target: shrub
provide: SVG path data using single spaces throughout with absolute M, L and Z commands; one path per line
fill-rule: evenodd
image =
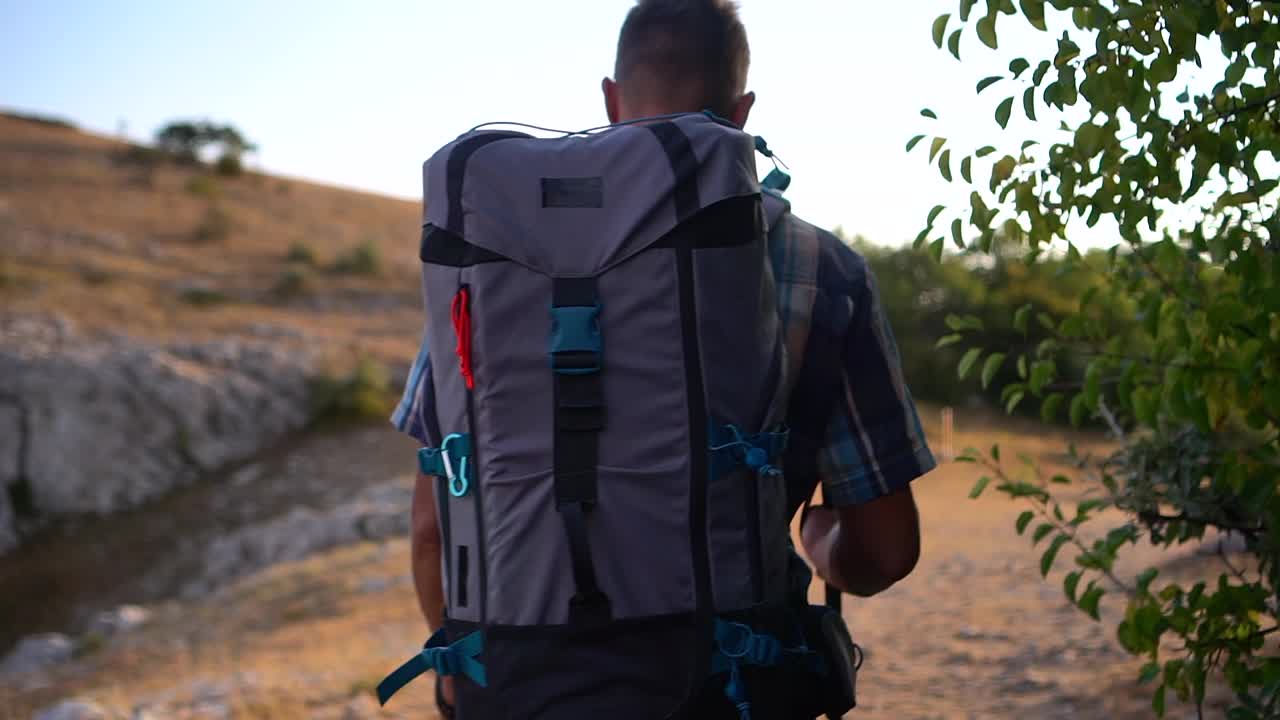
M 292 243 L 289 248 L 285 258 L 287 262 L 313 266 L 316 262 L 316 257 L 312 248 L 308 245 L 300 241 Z
M 228 238 L 232 230 L 232 218 L 229 212 L 218 205 L 211 205 L 206 211 L 194 232 L 194 238 L 197 242 L 206 243 L 221 242 Z
M 201 198 L 214 199 L 220 194 L 220 186 L 214 178 L 206 175 L 194 175 L 186 182 L 186 190 L 191 194 Z
M 376 244 L 371 239 L 366 241 L 338 257 L 331 268 L 333 272 L 341 274 L 370 275 L 377 275 L 381 273 L 381 259 L 380 252 Z
M 341 376 L 323 374 L 312 379 L 311 384 L 312 414 L 316 422 L 348 422 L 386 419 L 397 400 L 391 386 L 389 371 L 377 361 L 364 357 L 359 360 L 351 371 Z
M 73 657 L 77 659 L 81 659 L 97 653 L 107 646 L 107 639 L 103 634 L 96 632 L 90 632 L 78 639 L 73 650 Z
M 281 274 L 271 291 L 273 296 L 281 300 L 287 300 L 303 294 L 308 290 L 310 283 L 309 273 L 297 268 L 290 268 Z
M 227 177 L 236 177 L 242 174 L 243 170 L 241 157 L 238 153 L 230 152 L 224 152 L 217 160 L 215 164 L 215 170 L 219 175 Z
M 197 287 L 188 287 L 179 292 L 179 297 L 184 303 L 199 307 L 204 307 L 222 304 L 230 301 L 230 297 L 222 291 L 213 288 Z
M 1280 630 L 1280 255 L 1280 185 L 1272 161 L 1280 119 L 1280 7 L 1273 3 L 1098 0 L 1053 0 L 1062 36 L 1045 35 L 1030 57 L 1012 59 L 1008 72 L 979 81 L 976 92 L 996 86 L 995 121 L 1007 127 L 1017 104 L 1028 121 L 1044 123 L 1039 139 L 974 150 L 952 144 L 942 132 L 923 144 L 942 176 L 973 191 L 963 208 L 934 207 L 918 240 L 940 253 L 948 239 L 977 256 L 994 254 L 998 232 L 1033 264 L 1054 253 L 1097 280 L 1059 320 L 1028 304 L 1009 315 L 1016 335 L 1001 342 L 975 342 L 960 359 L 957 372 L 1000 387 L 1008 408 L 1036 399 L 1045 418 L 1067 416 L 1076 426 L 1093 418 L 1107 425 L 1119 448 L 1100 458 L 1070 454 L 1075 469 L 1050 478 L 1032 461 L 1029 474 L 1016 472 L 997 447 L 965 454 L 991 471 L 970 492 L 976 498 L 987 485 L 1028 505 L 1013 528 L 1041 547 L 1040 570 L 1047 577 L 1062 552 L 1074 561 L 1061 584 L 1067 599 L 1096 622 L 1104 596 L 1125 606 L 1115 637 L 1126 651 L 1145 660 L 1137 680 L 1153 685 L 1152 708 L 1163 716 L 1169 695 L 1192 704 L 1201 718 L 1211 679 L 1231 688 L 1235 704 L 1217 717 L 1245 720 L 1280 717 L 1280 653 L 1272 636 Z M 969 22 L 974 1 L 959 0 L 960 27 L 949 34 L 950 12 L 933 21 L 933 41 L 959 57 L 959 39 L 970 27 L 985 46 L 997 48 L 997 24 L 1005 14 L 1046 30 L 1046 5 L 1038 0 L 989 4 Z M 1242 547 L 1234 559 L 1224 550 L 1203 566 L 1204 580 L 1118 562 L 1132 547 L 1148 543 L 1168 550 L 1217 538 L 1234 538 Z M 1081 219 L 1090 227 L 1106 219 L 1116 242 L 1093 268 L 1073 243 Z M 946 344 L 970 341 L 985 325 L 977 316 L 952 318 Z M 1068 353 L 1087 359 L 1080 374 L 1063 373 Z M 1037 342 L 1029 336 L 1033 321 L 1048 334 Z M 1012 363 L 1018 376 L 1004 381 L 999 372 Z M 952 179 L 952 152 L 959 160 L 959 177 Z M 909 141 L 908 151 L 927 137 L 922 134 Z
M 82 280 L 85 284 L 92 286 L 98 286 L 110 283 L 115 278 L 111 273 L 98 267 L 90 265 L 86 265 L 80 269 L 79 273 Z

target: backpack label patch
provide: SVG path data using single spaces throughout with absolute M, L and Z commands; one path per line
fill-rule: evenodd
M 542 208 L 603 208 L 603 177 L 595 177 L 561 177 L 557 178 L 545 177 L 541 179 L 542 199 Z

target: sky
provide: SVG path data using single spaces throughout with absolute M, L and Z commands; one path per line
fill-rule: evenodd
M 599 81 L 611 72 L 618 28 L 633 0 L 370 0 L 366 2 L 225 0 L 219 3 L 77 0 L 0 0 L 0 107 L 63 116 L 90 130 L 145 140 L 170 119 L 204 119 L 232 123 L 261 147 L 253 163 L 266 171 L 414 199 L 421 195 L 421 164 L 433 151 L 480 122 L 512 119 L 565 130 L 606 124 Z M 1033 126 L 1017 119 L 1002 133 L 991 113 L 1003 96 L 995 88 L 975 98 L 976 80 L 1003 70 L 1019 50 L 1050 54 L 1055 40 L 1012 18 L 1000 25 L 1001 51 L 989 51 L 970 32 L 962 43 L 963 64 L 933 45 L 929 30 L 935 16 L 956 10 L 955 0 L 872 3 L 817 0 L 741 0 L 741 13 L 753 48 L 749 87 L 759 98 L 746 129 L 764 137 L 794 175 L 789 196 L 798 215 L 827 228 L 840 227 L 881 244 L 898 244 L 914 238 L 933 204 L 967 205 L 968 188 L 943 181 L 920 147 L 909 156 L 903 146 L 913 134 L 939 132 L 971 149 L 990 143 L 1016 149 L 1023 138 L 1042 136 L 1055 122 Z M 925 105 L 939 113 L 936 122 L 919 115 Z M 772 166 L 758 155 L 761 176 Z

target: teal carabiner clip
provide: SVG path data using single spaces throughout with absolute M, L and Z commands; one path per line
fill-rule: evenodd
M 469 449 L 464 449 L 459 460 L 459 466 L 457 472 L 455 471 L 449 447 L 453 443 L 465 443 L 466 436 L 459 434 L 452 434 L 445 438 L 441 446 L 441 456 L 444 466 L 449 489 L 452 496 L 459 498 L 465 496 L 469 489 L 469 481 L 467 476 Z

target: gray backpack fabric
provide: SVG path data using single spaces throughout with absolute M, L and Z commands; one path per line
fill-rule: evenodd
M 551 140 L 508 131 L 470 131 L 434 154 L 424 165 L 425 209 L 421 253 L 436 428 L 444 443 L 419 454 L 423 471 L 436 477 L 447 592 L 447 627 L 379 689 L 382 700 L 425 669 L 456 676 L 462 718 L 665 718 L 689 713 L 712 686 L 738 715 L 750 712 L 752 678 L 790 659 L 815 664 L 786 616 L 789 521 L 779 463 L 785 444 L 784 352 L 766 243 L 767 223 L 783 209 L 756 181 L 756 138 L 707 114 L 689 114 Z

